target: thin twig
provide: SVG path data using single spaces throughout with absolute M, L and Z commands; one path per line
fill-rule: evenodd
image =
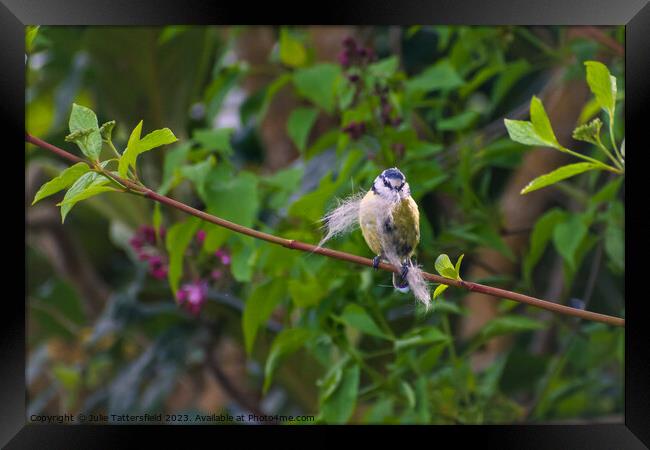
M 223 219 L 199 210 L 176 200 L 159 194 L 150 189 L 136 184 L 130 181 L 115 177 L 119 181 L 131 189 L 146 197 L 199 218 L 206 221 L 245 235 L 296 250 L 313 253 L 348 262 L 373 268 L 373 263 L 371 259 L 294 240 L 280 237 L 249 228 Z M 624 326 L 624 319 L 570 307 L 518 293 L 469 281 L 449 279 L 441 276 L 423 272 L 424 278 L 429 281 L 465 289 L 473 292 L 477 292 L 500 298 L 504 298 L 548 310 L 557 313 L 569 315 L 588 320 L 600 322 L 616 326 Z M 83 160 L 51 144 L 45 142 L 26 133 L 26 141 L 51 151 L 73 162 L 79 162 Z M 379 263 L 379 269 L 395 273 L 399 273 L 401 269 L 386 263 Z

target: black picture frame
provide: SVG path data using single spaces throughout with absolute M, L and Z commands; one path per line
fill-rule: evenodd
M 24 25 L 56 25 L 264 24 L 372 24 L 571 25 L 626 25 L 626 137 L 628 149 L 625 186 L 626 203 L 642 205 L 645 185 L 639 156 L 649 150 L 641 145 L 650 101 L 650 6 L 646 0 L 517 1 L 513 0 L 418 1 L 414 0 L 388 1 L 369 0 L 321 4 L 322 10 L 274 2 L 261 3 L 153 0 L 130 1 L 120 0 L 0 0 L 0 52 L 2 64 L 0 72 L 0 123 L 8 129 L 2 134 L 6 168 L 22 156 L 25 109 L 25 88 Z M 360 432 L 367 437 L 381 437 L 387 432 L 398 432 L 415 445 L 443 445 L 441 439 L 451 439 L 456 447 L 469 440 L 492 444 L 498 448 L 581 448 L 600 449 L 647 448 L 650 444 L 650 361 L 648 331 L 642 309 L 646 296 L 631 296 L 643 284 L 645 234 L 649 228 L 644 209 L 636 207 L 634 217 L 628 216 L 626 222 L 626 293 L 625 370 L 625 424 L 554 426 L 519 425 L 515 426 L 355 427 L 261 427 L 230 427 L 242 440 L 259 433 L 271 437 L 282 431 L 318 433 L 318 443 L 338 442 L 338 434 L 329 431 Z M 132 433 L 142 430 L 170 444 L 175 436 L 193 447 L 196 433 L 212 433 L 211 443 L 224 443 L 213 439 L 223 428 L 191 426 L 184 427 L 146 426 L 67 426 L 27 424 L 25 416 L 26 398 L 25 390 L 26 305 L 19 297 L 4 294 L 0 329 L 0 443 L 10 448 L 118 448 L 131 443 Z M 20 208 L 18 197 L 5 188 L 5 207 Z M 262 444 L 292 442 L 285 436 Z M 16 223 L 15 214 L 8 214 L 8 223 Z M 5 254 L 5 262 L 16 256 Z M 17 174 L 16 185 L 23 182 Z M 307 442 L 294 441 L 301 446 Z

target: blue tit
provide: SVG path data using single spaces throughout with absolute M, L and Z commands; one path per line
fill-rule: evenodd
M 391 168 L 383 171 L 374 181 L 372 187 L 360 202 L 358 220 L 363 236 L 369 248 L 377 255 L 373 260 L 375 269 L 382 259 L 402 269 L 400 274 L 393 273 L 393 284 L 396 289 L 402 292 L 409 292 L 409 287 L 406 275 L 410 264 L 410 260 L 420 239 L 419 214 L 418 206 L 411 196 L 409 186 L 402 172 L 396 168 Z

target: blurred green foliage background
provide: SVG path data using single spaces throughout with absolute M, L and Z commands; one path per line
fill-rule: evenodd
M 592 171 L 522 197 L 519 192 L 532 178 L 572 161 L 554 150 L 527 147 L 508 139 L 503 118 L 526 119 L 531 95 L 542 97 L 559 142 L 603 160 L 596 150 L 571 140 L 572 128 L 602 114 L 586 86 L 584 60 L 602 60 L 619 82 L 615 140 L 624 139 L 623 27 L 479 27 L 445 26 L 399 27 L 40 27 L 28 34 L 26 116 L 27 132 L 74 152 L 78 150 L 64 140 L 72 102 L 92 108 L 102 122 L 117 120 L 112 140 L 122 152 L 132 129 L 143 119 L 143 134 L 168 126 L 180 140 L 140 156 L 139 177 L 151 188 L 220 217 L 279 236 L 314 243 L 321 239 L 318 219 L 341 198 L 368 187 L 384 168 L 396 166 L 405 174 L 420 208 L 422 235 L 416 259 L 430 273 L 438 254 L 464 255 L 463 278 L 617 316 L 624 315 L 624 210 L 622 177 Z M 40 413 L 306 414 L 323 423 L 477 423 L 622 421 L 623 328 L 578 321 L 508 301 L 448 288 L 430 313 L 422 310 L 412 297 L 393 292 L 389 274 L 256 241 L 131 195 L 109 193 L 79 203 L 61 226 L 55 198 L 27 208 L 40 184 L 58 174 L 66 162 L 27 144 L 26 165 L 28 360 L 28 415 Z M 372 257 L 359 231 L 328 244 L 350 253 Z M 174 296 L 166 276 L 178 270 L 179 288 Z

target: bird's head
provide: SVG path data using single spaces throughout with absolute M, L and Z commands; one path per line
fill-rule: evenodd
M 396 194 L 400 196 L 409 195 L 408 184 L 404 175 L 398 168 L 390 168 L 383 171 L 374 181 L 372 189 L 376 194 L 392 197 Z

